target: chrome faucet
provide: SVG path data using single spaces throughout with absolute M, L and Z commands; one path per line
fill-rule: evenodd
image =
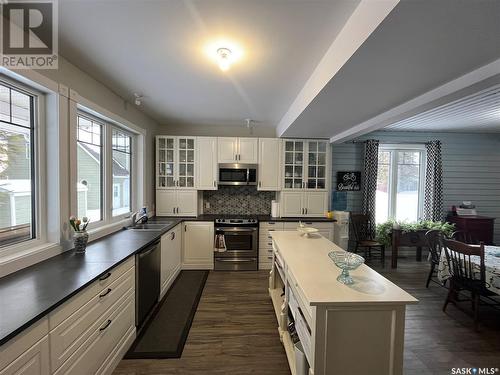
M 136 225 L 137 223 L 146 217 L 147 219 L 147 214 L 143 214 L 142 211 L 143 210 L 141 210 L 132 214 L 132 226 Z M 140 216 L 137 219 L 137 217 L 139 214 Z

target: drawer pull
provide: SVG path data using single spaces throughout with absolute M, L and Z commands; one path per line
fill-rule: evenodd
M 310 222 L 305 222 L 306 225 L 311 225 L 314 223 Z
M 267 259 L 271 260 L 274 258 L 272 256 L 268 256 Z
M 102 298 L 109 294 L 112 290 L 111 288 L 108 288 L 107 291 L 99 295 L 99 298 Z
M 269 254 L 270 253 L 273 253 L 273 250 L 272 249 L 268 249 Z
M 111 276 L 111 272 L 108 272 L 108 273 L 100 278 L 99 277 L 99 281 L 103 281 L 107 279 Z
M 268 245 L 271 246 L 272 246 L 272 242 L 268 242 Z
M 109 319 L 108 320 L 104 326 L 99 329 L 101 331 L 103 331 L 107 329 L 111 323 L 112 321 L 113 320 Z

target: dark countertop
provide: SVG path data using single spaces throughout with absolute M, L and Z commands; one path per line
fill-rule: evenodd
M 307 222 L 337 222 L 333 219 L 329 219 L 325 217 L 306 217 L 308 218 L 300 217 L 274 218 L 269 215 L 232 215 L 210 214 L 202 214 L 195 217 L 175 217 L 171 216 L 157 217 L 160 219 L 166 220 L 179 219 L 183 221 L 213 221 L 217 218 L 222 218 L 220 217 L 229 218 L 256 218 L 260 221 L 265 222 L 273 221 L 271 222 L 296 222 L 300 221 Z
M 8 275 L 0 278 L 0 346 L 33 324 L 110 270 L 138 252 L 178 224 L 184 221 L 211 221 L 223 215 L 212 215 L 204 214 L 197 217 L 153 217 L 150 221 L 167 220 L 173 222 L 162 231 L 139 231 L 121 230 L 92 242 L 87 247 L 86 254 L 77 254 L 72 250 L 63 253 Z M 334 220 L 323 218 L 272 218 L 267 215 L 253 215 L 258 217 L 259 221 L 287 221 L 334 222 Z
M 162 231 L 138 231 L 122 230 L 92 242 L 87 247 L 86 254 L 77 254 L 72 250 L 63 253 L 36 264 L 0 278 L 0 346 L 43 317 L 91 283 L 107 272 L 159 238 L 166 232 L 182 221 L 177 218 L 171 219 L 172 223 Z

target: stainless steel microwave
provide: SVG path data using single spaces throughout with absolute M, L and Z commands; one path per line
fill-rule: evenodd
M 219 185 L 257 185 L 257 165 L 253 164 L 243 164 L 235 163 L 233 164 L 219 164 Z

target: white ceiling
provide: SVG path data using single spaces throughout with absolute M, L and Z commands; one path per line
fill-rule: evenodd
M 500 1 L 441 0 L 437 1 L 426 1 L 402 0 L 341 69 L 330 81 L 293 123 L 280 134 L 289 137 L 331 137 L 345 134 L 358 125 L 368 121 L 374 117 L 478 68 L 500 58 Z
M 459 99 L 397 122 L 386 127 L 384 130 L 407 131 L 440 131 L 463 132 L 500 132 L 500 85 L 496 85 L 487 89 Z
M 173 0 L 166 1 L 150 0 L 64 0 L 59 3 L 60 53 L 70 61 L 132 102 L 134 91 L 145 95 L 143 110 L 161 123 L 194 124 L 242 125 L 245 118 L 251 118 L 263 125 L 276 126 L 291 104 L 334 39 L 358 4 L 359 0 Z M 232 68 L 229 73 L 223 73 L 203 55 L 204 43 L 221 37 L 229 38 L 241 44 L 245 52 L 244 60 Z

